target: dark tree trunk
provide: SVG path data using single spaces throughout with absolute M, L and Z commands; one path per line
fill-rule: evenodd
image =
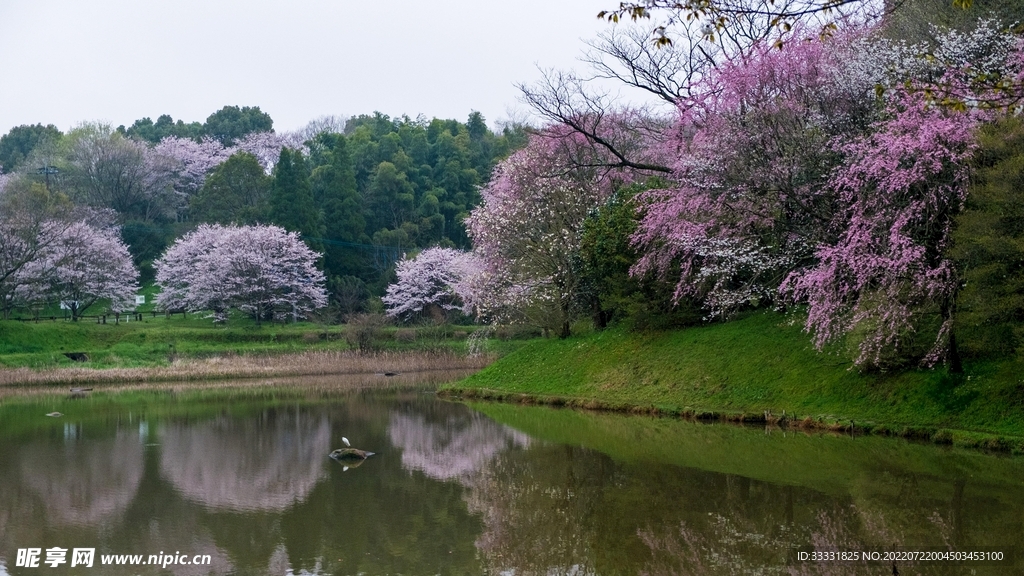
M 562 322 L 562 324 L 559 335 L 559 339 L 564 339 L 568 338 L 571 334 L 570 327 L 570 323 L 568 319 L 567 319 Z
M 948 369 L 951 374 L 962 374 L 963 370 L 962 361 L 958 349 L 955 332 L 951 330 L 949 338 L 949 348 L 947 358 Z
M 592 302 L 592 320 L 596 329 L 601 330 L 607 328 L 610 313 L 602 309 L 600 305 L 600 301 L 595 297 Z
M 955 312 L 955 297 L 950 297 L 942 307 L 942 317 L 944 322 L 950 322 L 948 346 L 946 357 L 946 363 L 950 374 L 962 374 L 963 370 L 962 361 L 959 352 L 955 334 L 955 322 L 952 322 Z

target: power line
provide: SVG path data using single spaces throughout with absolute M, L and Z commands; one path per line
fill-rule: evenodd
M 300 237 L 307 240 L 320 242 L 327 245 L 349 247 L 375 251 L 381 250 L 398 251 L 413 249 L 413 247 L 409 247 L 367 244 L 322 237 L 306 236 L 300 233 Z M 170 225 L 157 224 L 149 225 L 137 223 L 120 224 L 121 229 L 147 230 L 158 229 L 165 229 L 170 227 Z

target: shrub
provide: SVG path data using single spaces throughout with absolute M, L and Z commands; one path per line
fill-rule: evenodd
M 383 335 L 383 328 L 387 323 L 387 319 L 383 314 L 367 313 L 350 315 L 345 334 L 346 340 L 351 347 L 363 352 L 369 352 L 379 348 L 379 342 Z

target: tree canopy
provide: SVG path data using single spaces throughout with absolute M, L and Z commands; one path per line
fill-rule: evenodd
M 155 264 L 157 271 L 156 279 L 162 290 L 156 302 L 165 309 L 211 310 L 219 321 L 225 321 L 228 309 L 237 309 L 260 321 L 270 319 L 295 319 L 327 304 L 323 273 L 316 268 L 317 255 L 305 245 L 297 234 L 275 226 L 235 226 L 203 225 L 175 241 Z
M 36 124 L 13 127 L 7 134 L 0 136 L 0 173 L 11 173 L 19 167 L 40 144 L 48 142 L 55 142 L 61 138 L 63 134 L 53 125 Z

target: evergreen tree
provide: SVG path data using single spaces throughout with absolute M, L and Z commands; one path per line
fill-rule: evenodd
M 181 119 L 176 121 L 169 115 L 165 114 L 158 117 L 155 124 L 148 116 L 137 120 L 129 127 L 123 130 L 119 127 L 118 131 L 127 136 L 143 140 L 155 144 L 168 137 L 188 138 L 198 141 L 203 137 L 205 129 L 202 124 L 195 122 L 186 125 Z
M 270 199 L 270 218 L 272 222 L 290 231 L 298 232 L 309 247 L 318 252 L 323 252 L 322 237 L 324 233 L 323 216 L 314 203 L 307 167 L 301 152 L 291 150 L 285 147 L 281 151 L 279 160 L 274 170 L 274 179 Z
M 45 142 L 55 142 L 61 140 L 62 134 L 54 125 L 35 124 L 37 125 L 23 125 L 12 128 L 8 133 L 0 137 L 0 173 L 11 173 L 25 161 L 36 147 Z
M 236 141 L 248 134 L 258 132 L 273 132 L 273 120 L 269 115 L 261 111 L 259 107 L 250 107 L 226 106 L 208 117 L 203 127 L 206 134 L 216 139 L 226 146 L 234 145 Z
M 316 138 L 323 155 L 322 164 L 313 170 L 311 181 L 315 204 L 323 209 L 325 236 L 326 234 L 324 268 L 328 276 L 358 276 L 366 266 L 365 256 L 356 244 L 368 244 L 370 239 L 365 236 L 365 222 L 361 197 L 357 188 L 354 168 L 345 135 L 324 133 Z
M 965 353 L 974 356 L 1019 354 L 1024 346 L 1024 122 L 1018 117 L 1010 117 L 994 124 L 986 126 L 980 131 L 980 148 L 976 158 L 976 171 L 965 210 L 957 220 L 952 253 L 960 265 L 964 288 L 958 298 L 957 331 Z
M 214 170 L 206 180 L 201 191 L 190 199 L 190 210 L 192 219 L 199 222 L 246 225 L 253 225 L 266 222 L 268 214 L 268 201 L 272 180 L 264 171 L 256 157 L 249 153 L 242 151 L 234 154 Z
M 525 132 L 519 127 L 506 127 L 500 135 L 490 131 L 482 115 L 474 112 L 466 121 L 400 117 L 394 118 L 377 113 L 353 117 L 347 121 L 343 135 L 324 131 L 307 143 L 311 170 L 310 181 L 316 206 L 324 211 L 325 267 L 329 277 L 343 275 L 357 277 L 376 294 L 382 291 L 386 275 L 408 250 L 440 246 L 468 247 L 470 243 L 462 221 L 479 201 L 478 187 L 487 180 L 496 162 L 525 143 Z

